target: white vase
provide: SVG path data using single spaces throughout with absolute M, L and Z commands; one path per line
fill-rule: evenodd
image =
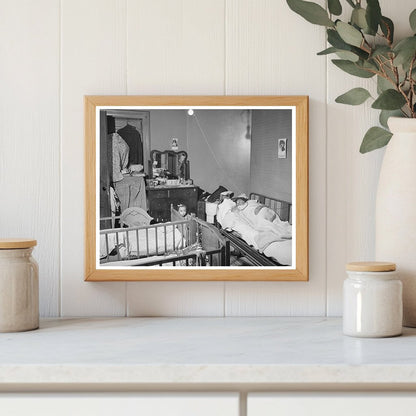
M 376 260 L 396 262 L 398 269 L 399 277 L 403 283 L 404 326 L 416 327 L 416 119 L 391 117 L 388 122 L 389 127 L 393 135 L 386 149 L 380 175 L 377 195 L 376 212 Z

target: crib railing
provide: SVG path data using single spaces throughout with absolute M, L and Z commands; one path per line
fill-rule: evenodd
M 171 262 L 175 267 L 179 261 L 184 266 L 196 265 L 205 266 L 228 266 L 230 261 L 229 254 L 229 244 L 213 226 L 193 216 L 191 219 L 181 220 L 170 222 L 124 228 L 113 228 L 100 230 L 100 237 L 104 237 L 106 255 L 100 258 L 100 263 L 107 263 L 115 261 L 143 259 L 153 256 L 167 256 L 162 258 L 141 262 L 135 267 L 163 265 Z M 159 249 L 159 229 L 163 229 L 162 235 L 163 240 L 162 249 Z M 113 249 L 108 239 L 111 234 L 115 235 L 113 243 L 116 251 L 112 254 Z M 155 252 L 151 254 L 149 240 L 154 237 L 154 244 Z M 103 217 L 100 221 L 116 220 L 121 217 Z M 131 255 L 131 246 L 136 243 L 136 255 Z M 126 256 L 122 257 L 119 249 L 125 245 Z M 178 242 L 175 233 L 176 228 L 182 236 Z M 145 235 L 144 243 L 140 241 L 139 235 Z M 168 241 L 168 230 L 172 232 Z
M 171 263 L 174 267 L 179 266 L 191 267 L 192 266 L 219 266 L 223 265 L 225 266 L 230 264 L 226 264 L 225 255 L 225 248 L 220 248 L 220 249 L 204 251 L 201 253 L 192 253 L 183 255 L 171 256 L 167 258 L 147 261 L 145 266 L 161 266 Z M 142 266 L 139 265 L 135 267 Z
M 139 226 L 124 228 L 113 228 L 100 230 L 100 235 L 104 235 L 107 255 L 100 261 L 105 262 L 110 261 L 110 257 L 109 234 L 115 234 L 115 242 L 117 258 L 118 261 L 122 260 L 119 249 L 121 244 L 121 236 L 125 235 L 127 259 L 148 257 L 151 255 L 150 250 L 149 238 L 153 235 L 155 239 L 155 256 L 169 253 L 168 246 L 167 232 L 170 228 L 172 232 L 172 242 L 172 251 L 179 249 L 183 249 L 188 245 L 194 243 L 196 238 L 192 236 L 191 231 L 190 220 L 184 220 L 171 223 L 161 223 L 143 226 Z M 131 234 L 135 239 L 137 251 L 137 256 L 131 257 Z M 144 247 L 145 255 L 140 255 L 144 245 L 140 244 L 139 232 L 145 231 L 145 242 Z M 159 239 L 158 230 L 163 228 L 163 250 L 159 250 Z M 181 232 L 181 239 L 177 247 L 175 234 L 176 228 Z M 117 219 L 121 217 L 104 217 L 99 220 L 103 222 L 112 218 Z

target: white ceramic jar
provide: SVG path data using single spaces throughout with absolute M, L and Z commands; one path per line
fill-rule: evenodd
M 343 331 L 345 335 L 360 337 L 388 337 L 400 335 L 402 331 L 403 310 L 402 301 L 402 283 L 398 278 L 395 264 L 382 262 L 363 262 L 359 263 L 350 263 L 346 266 L 348 277 L 344 282 L 343 291 Z
M 7 240 L 0 240 L 0 332 L 14 332 L 32 330 L 39 327 L 39 300 L 38 277 L 38 265 L 31 255 L 33 248 L 36 244 L 36 240 L 9 239 Z

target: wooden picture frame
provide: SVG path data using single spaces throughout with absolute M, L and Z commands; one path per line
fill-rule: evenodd
M 308 281 L 308 246 L 308 96 L 85 96 L 85 220 L 85 281 L 297 281 Z M 117 229 L 116 237 L 123 232 L 129 245 L 129 232 L 137 232 L 137 255 L 133 261 L 123 257 L 123 263 L 110 261 L 109 230 L 115 229 L 101 225 L 110 219 L 102 215 L 102 193 L 108 194 L 109 190 L 100 181 L 108 153 L 105 149 L 114 148 L 114 132 L 110 146 L 108 126 L 103 127 L 108 110 L 117 115 L 121 111 L 136 111 L 139 115 L 143 141 L 143 164 L 146 176 L 152 168 L 151 162 L 147 165 L 148 154 L 151 150 L 152 128 L 146 113 L 167 109 L 187 111 L 189 115 L 208 110 L 241 111 L 241 117 L 263 114 L 269 110 L 291 110 L 293 141 L 287 159 L 277 159 L 275 151 L 270 150 L 271 156 L 278 163 L 292 163 L 291 190 L 292 201 L 280 200 L 269 195 L 257 194 L 257 189 L 250 189 L 250 199 L 257 199 L 261 209 L 264 204 L 290 223 L 295 231 L 292 238 L 292 263 L 288 266 L 224 267 L 230 265 L 230 252 L 233 248 L 233 240 L 216 233 L 211 224 L 193 215 L 187 217 L 191 222 L 156 223 L 154 231 L 156 240 L 156 258 L 160 257 L 158 250 L 158 230 L 165 228 L 160 238 L 164 239 L 165 253 L 168 253 L 166 242 L 167 229 L 172 223 L 173 234 L 181 230 L 182 243 L 194 225 L 197 230 L 197 239 L 205 228 L 216 238 L 221 238 L 224 243 L 209 259 L 207 248 L 195 243 L 200 257 L 194 256 L 190 261 L 195 267 L 148 267 L 154 264 L 148 261 L 145 267 L 140 266 L 139 232 L 149 234 L 145 227 Z M 147 199 L 150 193 L 165 185 L 156 185 L 148 178 L 146 191 Z M 172 136 L 166 138 L 166 148 L 160 151 L 171 149 L 171 138 L 178 138 L 178 134 L 172 132 Z M 247 140 L 252 140 L 252 120 L 247 125 Z M 179 260 L 168 257 L 164 264 L 177 265 Z M 178 212 L 171 207 L 171 221 L 177 221 Z M 209 134 L 202 133 L 209 149 Z M 105 260 L 100 250 L 103 244 L 106 248 Z M 183 183 L 184 179 L 179 176 L 173 183 Z M 120 260 L 120 245 L 117 239 L 117 255 Z M 149 240 L 146 240 L 148 258 L 153 258 L 149 253 Z M 185 142 L 183 137 L 179 137 L 179 145 Z M 277 135 L 271 138 L 275 147 Z M 205 261 L 212 267 L 201 267 Z M 192 156 L 188 155 L 188 163 L 192 163 Z M 195 167 L 190 166 L 191 177 Z M 186 182 L 184 186 L 197 187 Z M 275 210 L 276 204 L 280 206 L 280 211 Z M 169 183 L 169 179 L 164 178 L 164 184 Z M 176 243 L 173 235 L 173 249 Z M 242 203 L 249 203 L 243 198 Z M 105 267 L 114 264 L 118 266 Z

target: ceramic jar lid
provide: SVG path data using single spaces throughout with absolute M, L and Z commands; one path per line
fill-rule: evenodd
M 33 247 L 37 245 L 37 241 L 32 239 L 0 239 L 0 249 L 22 249 L 29 248 Z
M 396 270 L 396 264 L 389 262 L 351 262 L 346 265 L 346 271 L 367 272 L 388 272 Z

